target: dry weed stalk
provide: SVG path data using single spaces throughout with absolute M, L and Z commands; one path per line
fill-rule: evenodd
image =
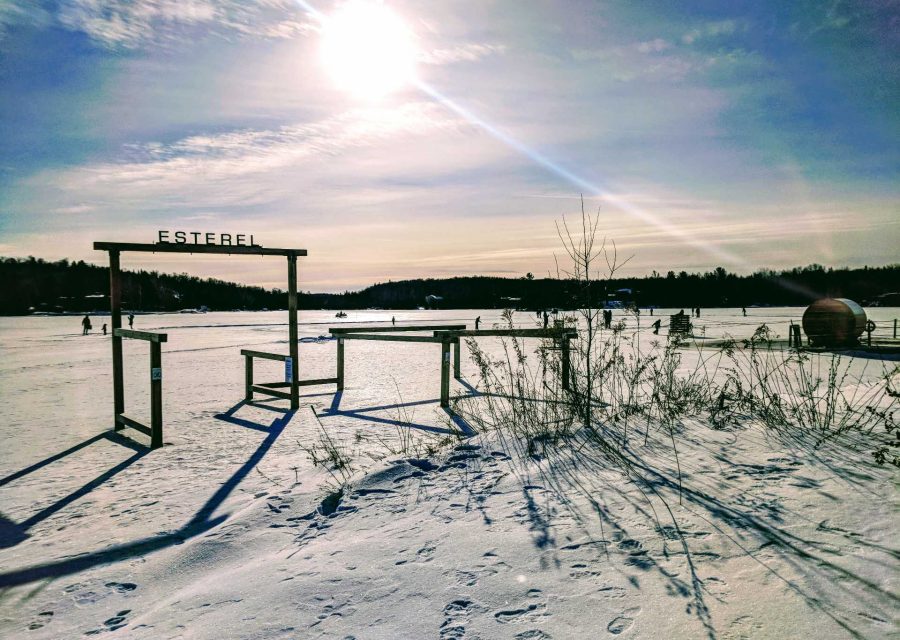
M 812 434 L 816 445 L 849 432 L 878 437 L 873 445 L 876 461 L 900 463 L 887 447 L 900 447 L 898 396 L 891 385 L 900 368 L 883 366 L 874 384 L 868 381 L 874 361 L 867 361 L 858 376 L 851 372 L 852 358 L 813 356 L 779 348 L 769 327 L 761 325 L 748 340 L 727 342 L 718 348 L 705 349 L 695 341 L 694 365 L 686 368 L 684 356 L 692 344 L 673 333 L 665 343 L 640 344 L 639 315 L 626 316 L 638 324 L 638 331 L 627 333 L 625 319 L 607 329 L 602 325 L 598 291 L 627 261 L 619 262 L 615 244 L 598 237 L 599 215 L 587 215 L 582 201 L 580 234 L 564 220 L 556 228 L 571 265 L 556 272 L 564 285 L 573 287 L 573 313 L 563 320 L 579 327 L 579 339 L 573 344 L 571 389 L 564 391 L 559 383 L 561 367 L 558 345 L 545 343 L 529 355 L 521 339 L 503 339 L 503 357 L 493 359 L 473 339 L 467 342 L 473 360 L 477 366 L 482 397 L 458 402 L 456 408 L 477 430 L 500 431 L 522 441 L 529 456 L 568 441 L 576 432 L 602 447 L 618 465 L 624 462 L 620 451 L 628 447 L 629 425 L 643 426 L 645 446 L 653 428 L 662 429 L 678 461 L 677 437 L 687 417 L 700 417 L 716 429 L 745 426 L 754 421 L 784 435 Z M 514 327 L 512 311 L 503 314 L 504 327 Z

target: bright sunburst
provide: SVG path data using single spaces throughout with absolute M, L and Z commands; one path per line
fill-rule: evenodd
M 378 99 L 402 87 L 414 77 L 416 53 L 411 32 L 399 16 L 379 2 L 360 0 L 354 0 L 343 5 L 332 14 L 323 20 L 322 37 L 322 58 L 326 69 L 339 87 L 363 99 Z

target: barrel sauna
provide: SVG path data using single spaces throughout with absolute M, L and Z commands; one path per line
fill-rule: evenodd
M 862 307 L 852 300 L 841 298 L 824 298 L 816 301 L 807 307 L 802 318 L 803 329 L 813 346 L 847 346 L 857 344 L 859 336 L 864 332 L 867 320 L 866 314 Z

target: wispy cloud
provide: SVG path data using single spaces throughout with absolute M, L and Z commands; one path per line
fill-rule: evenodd
M 661 38 L 656 38 L 652 40 L 640 42 L 636 45 L 637 50 L 642 53 L 658 53 L 671 48 L 672 44 L 666 40 Z
M 267 173 L 308 162 L 322 162 L 350 151 L 362 149 L 386 141 L 395 141 L 439 130 L 463 126 L 460 122 L 435 105 L 427 102 L 414 102 L 395 108 L 380 108 L 356 109 L 320 121 L 281 127 L 271 130 L 245 129 L 216 134 L 190 136 L 170 144 L 154 142 L 125 147 L 124 161 L 93 164 L 79 170 L 72 176 L 73 184 L 89 187 L 93 185 L 116 185 L 120 187 L 176 189 L 199 182 L 213 183 L 226 182 L 238 178 Z
M 60 24 L 69 29 L 82 32 L 104 47 L 132 49 L 151 44 L 159 44 L 187 38 L 198 33 L 210 33 L 225 36 L 246 36 L 272 38 L 288 38 L 308 33 L 316 26 L 302 15 L 295 3 L 289 0 L 61 0 L 56 16 Z
M 732 35 L 737 32 L 746 30 L 748 27 L 748 22 L 739 20 L 730 19 L 726 20 L 711 21 L 701 24 L 682 35 L 681 39 L 683 43 L 690 45 L 704 39 L 708 39 L 719 38 Z
M 490 44 L 466 43 L 447 48 L 438 48 L 420 53 L 419 61 L 425 64 L 440 65 L 462 62 L 473 62 L 492 55 L 503 54 L 507 49 L 506 45 Z
M 0 5 L 0 39 L 2 39 L 9 29 L 18 25 L 45 26 L 52 22 L 52 14 L 33 0 L 1 0 Z

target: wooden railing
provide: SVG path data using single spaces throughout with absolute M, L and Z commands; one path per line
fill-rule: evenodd
M 113 337 L 142 340 L 150 342 L 150 377 L 151 421 L 149 427 L 138 421 L 125 415 L 123 402 L 121 411 L 115 413 L 115 427 L 117 431 L 126 428 L 131 428 L 151 437 L 150 448 L 155 449 L 163 446 L 162 388 L 162 374 L 161 343 L 167 342 L 167 334 L 116 328 L 113 332 Z
M 460 339 L 464 337 L 472 338 L 480 337 L 540 338 L 553 340 L 561 351 L 561 384 L 563 390 L 569 390 L 571 374 L 570 341 L 578 336 L 577 329 L 563 326 L 544 329 L 540 328 L 518 329 L 514 328 L 473 330 L 440 330 L 434 332 L 434 336 L 442 339 L 442 354 L 441 387 L 440 401 L 442 408 L 449 405 L 450 344 L 455 344 L 454 363 L 454 377 L 459 380 L 460 358 Z
M 461 338 L 489 337 L 538 338 L 553 339 L 561 351 L 562 367 L 562 385 L 567 391 L 570 387 L 571 370 L 570 361 L 570 340 L 577 337 L 577 330 L 563 326 L 545 329 L 496 329 L 468 330 L 465 325 L 417 325 L 398 327 L 333 327 L 328 330 L 337 340 L 337 386 L 340 391 L 344 386 L 344 358 L 345 340 L 389 341 L 415 343 L 435 343 L 441 345 L 441 378 L 440 403 L 442 407 L 449 407 L 450 374 L 452 362 L 453 377 L 460 380 Z M 407 335 L 391 335 L 398 332 L 411 332 L 413 331 L 431 331 L 432 335 L 411 336 Z
M 241 353 L 245 359 L 245 401 L 252 402 L 255 393 L 286 399 L 296 402 L 296 398 L 292 398 L 292 392 L 278 390 L 292 387 L 291 379 L 293 374 L 293 367 L 297 366 L 289 355 L 277 354 L 246 349 L 242 349 Z M 281 361 L 286 363 L 286 376 L 289 380 L 284 382 L 254 383 L 253 358 Z M 338 377 L 332 378 L 297 380 L 297 386 L 306 386 L 338 383 Z

